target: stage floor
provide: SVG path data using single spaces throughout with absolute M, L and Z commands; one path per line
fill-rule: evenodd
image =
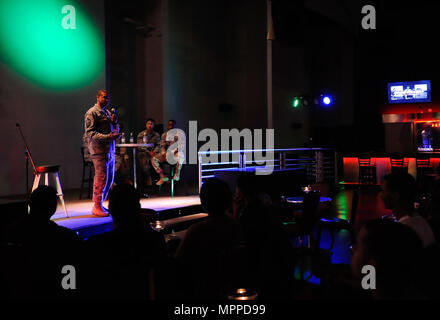
M 98 228 L 99 229 L 99 233 L 108 231 L 112 229 L 112 220 L 111 216 L 107 217 L 97 217 L 91 214 L 91 209 L 94 203 L 90 200 L 66 200 L 66 206 L 69 217 L 67 219 L 61 204 L 58 204 L 57 212 L 53 215 L 51 220 L 57 223 L 58 225 L 66 227 L 84 235 L 93 229 L 95 234 Z M 198 195 L 192 196 L 164 197 L 158 197 L 147 199 L 141 199 L 141 207 L 144 209 L 152 209 L 158 212 L 171 209 L 182 208 L 200 204 L 200 199 Z M 104 202 L 104 206 L 108 208 L 108 201 Z

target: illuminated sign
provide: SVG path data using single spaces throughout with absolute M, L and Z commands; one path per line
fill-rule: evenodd
M 410 103 L 431 102 L 431 86 L 429 80 L 424 80 L 422 81 L 400 82 L 388 83 L 388 97 L 389 103 Z

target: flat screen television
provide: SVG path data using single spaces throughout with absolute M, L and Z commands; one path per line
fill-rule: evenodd
M 389 103 L 416 103 L 431 102 L 431 87 L 430 80 L 423 80 L 419 81 L 414 81 L 396 82 L 388 83 L 388 97 Z
M 426 121 L 428 122 L 419 122 L 415 123 L 414 131 L 416 140 L 417 148 L 418 152 L 436 152 L 440 151 L 440 122 Z

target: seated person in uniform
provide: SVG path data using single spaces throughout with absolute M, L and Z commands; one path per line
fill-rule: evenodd
M 167 158 L 167 152 L 170 146 L 176 146 L 176 142 L 177 142 L 182 138 L 177 135 L 172 138 L 168 132 L 176 127 L 176 120 L 168 120 L 168 130 L 163 133 L 161 137 L 160 146 L 160 151 L 152 160 L 152 166 L 160 176 L 160 180 L 155 185 L 160 185 L 169 180 L 163 173 L 163 171 L 160 166 L 160 164 L 165 162 L 172 163 L 170 159 Z M 179 181 L 180 179 L 180 172 L 183 164 L 184 158 L 183 150 L 181 150 L 177 147 L 173 152 L 174 157 L 176 162 L 176 167 L 174 175 L 172 180 Z
M 141 179 L 140 188 L 144 189 L 147 187 L 152 185 L 150 169 L 150 161 L 153 157 L 159 153 L 160 147 L 160 137 L 158 133 L 154 130 L 155 120 L 151 118 L 146 120 L 146 129 L 140 132 L 137 137 L 137 143 L 140 144 L 140 143 L 153 144 L 153 147 L 138 147 L 138 157 L 141 173 Z

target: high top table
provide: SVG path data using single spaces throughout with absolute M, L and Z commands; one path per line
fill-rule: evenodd
M 137 143 L 118 143 L 117 142 L 116 147 L 123 148 L 132 148 L 133 150 L 133 173 L 134 177 L 133 184 L 134 182 L 134 187 L 137 188 L 136 166 L 136 149 L 139 147 L 145 147 L 150 148 L 154 146 L 154 144 L 150 143 L 151 144 Z
M 304 199 L 304 196 L 297 196 L 293 197 L 289 197 L 285 200 L 289 203 L 299 204 L 303 203 Z M 320 202 L 331 202 L 332 200 L 333 199 L 329 197 L 325 197 L 321 196 L 320 198 Z

